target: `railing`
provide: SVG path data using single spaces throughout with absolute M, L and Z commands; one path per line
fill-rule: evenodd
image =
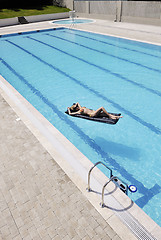
M 76 13 L 74 9 L 73 11 L 69 11 L 69 16 L 72 21 L 74 21 L 76 16 Z
M 73 11 L 69 11 L 69 16 L 71 20 L 71 23 L 69 28 L 70 28 L 74 27 L 75 23 L 76 13 L 74 9 Z
M 112 176 L 109 180 L 110 181 L 106 182 L 102 189 L 102 198 L 101 207 L 104 207 L 104 194 L 105 188 L 111 181 L 115 183 L 125 194 L 126 192 L 126 196 L 128 193 L 128 189 L 129 189 L 127 184 L 117 177 L 116 176 Z
M 90 176 L 92 171 L 96 166 L 100 164 L 107 168 L 110 172 L 110 179 L 112 176 L 112 170 L 103 163 L 99 161 L 100 162 L 98 162 L 89 170 L 88 177 L 88 186 L 87 190 L 90 191 L 91 191 L 90 184 Z
M 122 180 L 116 176 L 113 176 L 112 171 L 112 170 L 103 163 L 100 161 L 95 164 L 94 165 L 89 171 L 88 176 L 88 185 L 87 190 L 90 191 L 91 191 L 90 184 L 90 178 L 92 170 L 98 165 L 100 164 L 107 168 L 109 170 L 110 174 L 109 180 L 106 182 L 102 189 L 102 199 L 101 206 L 104 207 L 104 194 L 106 186 L 112 181 L 112 182 L 116 184 L 115 185 L 121 189 L 127 196 L 128 194 L 128 190 L 132 191 L 130 192 L 135 192 L 137 191 L 137 187 L 133 185 L 127 186 L 129 185 Z

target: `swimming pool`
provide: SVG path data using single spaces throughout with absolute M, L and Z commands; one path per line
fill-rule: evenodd
M 51 23 L 64 25 L 65 24 L 66 25 L 75 23 L 73 24 L 78 24 L 91 23 L 95 21 L 88 19 L 79 19 L 75 18 L 74 20 L 69 19 L 65 20 L 60 20 L 54 21 Z
M 0 46 L 0 73 L 9 82 L 62 133 L 85 155 L 94 163 L 101 160 L 114 170 L 115 175 L 119 176 L 129 184 L 135 184 L 138 188 L 138 192 L 132 196 L 134 201 L 150 216 L 161 226 L 161 219 L 160 212 L 161 208 L 160 199 L 161 195 L 160 154 L 161 133 L 160 124 L 161 117 L 160 112 L 160 104 L 161 88 L 160 78 L 161 68 L 160 64 L 161 54 L 161 47 L 153 45 L 91 33 L 75 30 L 60 28 L 61 29 L 10 35 L 1 37 Z M 71 105 L 74 101 L 78 101 L 82 105 L 95 109 L 101 106 L 112 112 L 121 112 L 124 117 L 114 126 L 84 120 L 70 117 L 64 113 L 67 107 Z

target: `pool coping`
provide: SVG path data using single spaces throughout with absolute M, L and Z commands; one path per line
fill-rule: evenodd
M 0 93 L 25 124 L 36 137 L 39 141 L 51 155 L 59 165 L 92 204 L 107 222 L 115 231 L 122 239 L 131 239 L 136 239 L 136 238 L 131 231 L 110 208 L 101 208 L 99 204 L 101 200 L 100 198 L 100 194 L 95 194 L 92 192 L 87 192 L 87 175 L 89 170 L 93 165 L 89 159 L 88 159 L 76 148 L 50 123 L 24 98 L 0 75 Z M 131 202 L 130 198 L 118 189 L 117 190 L 112 182 L 108 189 L 109 192 L 113 192 L 112 195 L 120 203 L 123 208 L 122 211 L 127 211 L 135 218 L 137 218 L 137 221 L 155 237 L 158 239 L 161 234 L 161 228 L 142 210 L 134 203 Z M 92 175 L 92 182 L 94 182 L 96 187 L 97 188 L 93 189 L 100 193 L 100 184 L 102 187 L 106 181 L 107 183 L 107 178 L 102 172 L 96 169 Z M 71 164 L 73 165 L 74 162 L 77 165 L 75 169 L 71 168 Z M 41 131 L 44 126 L 46 130 Z M 108 199 L 104 200 L 108 202 Z
M 78 27 L 81 23 L 81 25 L 84 24 L 91 24 L 96 22 L 96 20 L 90 19 L 91 18 L 87 19 L 82 17 L 83 18 L 76 18 L 77 21 L 77 19 L 82 20 L 87 20 L 90 22 L 84 22 L 78 23 L 74 21 L 69 23 L 64 24 L 62 23 L 58 23 L 56 22 L 67 21 L 73 21 L 69 18 L 67 19 L 63 19 L 59 20 L 61 19 L 56 19 L 52 21 L 50 21 L 50 24 L 56 24 L 57 27 L 61 25 L 62 26 L 66 28 L 68 28 L 73 24 L 74 25 L 78 25 Z

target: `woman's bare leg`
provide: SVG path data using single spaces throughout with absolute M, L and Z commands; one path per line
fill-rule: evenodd
M 102 108 L 101 107 L 95 111 L 93 111 L 90 115 L 91 117 L 95 117 L 100 116 L 98 115 L 102 112 Z
M 106 114 L 109 118 L 114 119 L 118 119 L 123 117 L 121 116 L 116 116 L 107 112 L 104 107 L 101 107 L 95 111 L 92 115 L 93 117 L 100 116 L 98 115 L 102 112 Z

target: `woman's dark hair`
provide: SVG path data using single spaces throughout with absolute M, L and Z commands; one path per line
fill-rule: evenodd
M 75 112 L 79 110 L 78 108 L 79 108 L 77 104 L 75 103 L 74 102 L 71 108 L 70 106 L 70 110 L 73 112 Z M 75 105 L 75 106 L 74 107 L 74 105 Z

